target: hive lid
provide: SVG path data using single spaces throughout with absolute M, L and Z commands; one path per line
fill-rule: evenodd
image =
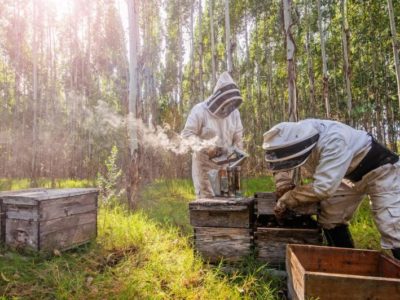
M 38 202 L 41 201 L 53 199 L 71 197 L 76 196 L 93 193 L 98 193 L 99 190 L 96 188 L 69 188 L 65 189 L 31 189 L 27 190 L 15 191 L 4 192 L 0 193 L 0 197 L 3 201 L 4 204 L 15 204 L 34 205 Z
M 249 198 L 219 198 L 207 198 L 199 199 L 189 203 L 189 210 L 216 210 L 237 211 L 244 210 L 249 208 L 253 203 L 253 199 Z

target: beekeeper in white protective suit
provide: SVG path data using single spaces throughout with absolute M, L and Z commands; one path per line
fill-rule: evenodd
M 241 121 L 239 112 L 237 109 L 243 102 L 239 89 L 227 71 L 220 75 L 212 95 L 206 100 L 194 106 L 189 115 L 184 128 L 181 134 L 183 138 L 193 138 L 194 136 L 196 141 L 212 141 L 210 145 L 198 151 L 194 151 L 192 157 L 192 175 L 196 196 L 198 198 L 214 197 L 212 186 L 209 177 L 210 172 L 221 168 L 209 159 L 219 156 L 235 146 L 241 150 L 243 146 L 242 139 L 243 127 Z
M 348 227 L 348 223 L 365 195 L 369 195 L 372 205 L 372 210 L 377 227 L 381 235 L 381 244 L 383 249 L 391 249 L 395 258 L 400 259 L 400 165 L 398 155 L 392 152 L 380 144 L 370 135 L 363 131 L 357 130 L 338 122 L 325 120 L 310 119 L 298 122 L 284 122 L 275 126 L 264 134 L 263 148 L 265 153 L 268 169 L 274 172 L 286 171 L 302 166 L 313 176 L 313 183 L 296 186 L 282 195 L 275 206 L 275 212 L 278 218 L 283 217 L 287 208 L 292 208 L 310 202 L 320 202 L 321 210 L 317 220 L 322 226 L 329 245 L 341 247 L 354 247 Z M 276 176 L 277 189 L 285 189 L 292 185 L 290 176 L 284 176 L 282 172 L 280 176 Z

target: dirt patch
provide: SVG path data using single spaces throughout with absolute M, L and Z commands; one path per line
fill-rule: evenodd
M 111 250 L 107 255 L 101 257 L 98 264 L 96 269 L 99 273 L 103 273 L 106 269 L 111 267 L 111 268 L 115 266 L 128 256 L 135 254 L 138 250 L 137 247 L 133 246 L 128 248 Z

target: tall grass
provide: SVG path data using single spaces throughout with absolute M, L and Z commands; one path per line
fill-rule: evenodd
M 193 189 L 190 181 L 177 181 L 158 181 L 144 189 L 139 202 L 140 211 L 131 213 L 118 206 L 112 209 L 100 208 L 98 220 L 98 238 L 86 246 L 54 255 L 42 253 L 20 253 L 6 249 L 0 250 L 0 296 L 11 298 L 16 297 L 31 299 L 277 299 L 282 283 L 271 275 L 270 271 L 251 257 L 236 268 L 227 269 L 225 265 L 210 266 L 196 255 L 191 244 L 191 230 L 188 220 L 187 203 L 193 199 Z

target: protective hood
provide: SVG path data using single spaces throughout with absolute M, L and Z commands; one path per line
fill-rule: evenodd
M 206 101 L 206 105 L 209 112 L 215 116 L 219 118 L 226 118 L 232 112 L 240 106 L 243 100 L 241 96 L 240 92 L 237 86 L 231 77 L 228 72 L 223 72 L 220 76 L 214 89 L 213 95 Z
M 263 148 L 265 151 L 265 159 L 267 163 L 267 168 L 272 171 L 283 171 L 293 169 L 300 166 L 305 163 L 314 147 L 315 147 L 319 138 L 319 132 L 311 124 L 305 123 L 283 122 L 273 127 L 263 135 L 264 140 L 263 144 Z

